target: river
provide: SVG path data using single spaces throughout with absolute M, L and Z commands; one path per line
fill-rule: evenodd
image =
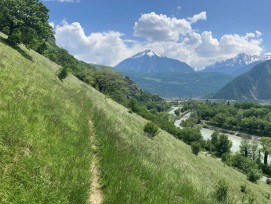
M 228 137 L 232 142 L 231 152 L 232 151 L 234 153 L 238 151 L 241 143 L 243 139 L 244 138 L 231 134 L 226 134 Z M 211 139 L 211 135 L 215 131 L 207 128 L 201 128 L 200 132 L 205 140 L 210 139 Z M 181 121 L 185 120 L 189 118 L 191 114 L 191 112 L 188 112 L 180 118 L 176 120 L 175 119 L 174 125 L 178 127 L 183 128 L 180 125 Z M 180 108 L 182 107 L 178 107 L 174 106 L 168 113 L 173 114 L 176 109 Z M 253 137 L 256 138 L 258 137 Z
M 227 135 L 229 140 L 233 142 L 232 143 L 231 151 L 234 153 L 240 150 L 240 145 L 243 139 L 244 138 L 231 134 L 225 134 Z M 204 139 L 204 140 L 211 139 L 211 135 L 215 131 L 207 128 L 201 128 L 201 130 L 200 131 Z M 175 120 L 174 125 L 178 127 L 182 128 L 180 125 L 181 121 L 185 120 L 189 118 L 191 114 L 191 112 L 188 112 L 179 118 L 180 119 Z M 172 107 L 172 108 L 168 113 L 175 115 L 174 111 L 179 108 L 183 108 L 181 107 Z M 265 176 L 264 176 L 260 179 L 264 182 L 266 182 L 267 177 Z M 254 139 L 260 138 L 261 137 L 255 136 L 251 137 Z M 271 162 L 271 156 L 268 157 L 268 162 Z M 260 146 L 259 144 L 259 148 L 262 148 L 261 144 Z

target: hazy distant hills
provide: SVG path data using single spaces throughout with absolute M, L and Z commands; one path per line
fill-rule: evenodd
M 194 72 L 193 68 L 191 67 L 187 64 L 178 60 L 159 55 L 154 52 L 151 50 L 146 50 L 144 51 L 139 53 L 131 57 L 124 60 L 114 67 L 117 71 L 121 72 L 125 72 L 146 73 L 161 73 L 178 72 L 189 73 Z
M 191 97 L 196 98 L 204 97 L 207 95 L 214 94 L 219 90 L 233 78 L 232 76 L 223 73 L 203 72 L 195 72 L 190 66 L 185 63 L 164 56 L 160 56 L 156 54 L 150 50 L 145 51 L 137 54 L 132 57 L 125 60 L 118 64 L 114 69 L 120 72 L 129 77 L 134 81 L 143 89 L 150 92 L 158 95 L 162 97 L 167 98 L 183 97 L 187 98 Z
M 271 99 L 271 60 L 269 60 L 264 62 L 257 65 L 248 72 L 241 75 L 233 80 L 224 87 L 217 93 L 215 94 L 213 98 L 220 99 L 244 100 L 266 100 Z
M 254 55 L 249 55 L 242 53 L 233 58 L 217 62 L 204 68 L 201 72 L 217 72 L 231 75 L 235 77 L 240 75 L 250 70 L 256 65 L 264 61 L 264 60 L 262 57 Z

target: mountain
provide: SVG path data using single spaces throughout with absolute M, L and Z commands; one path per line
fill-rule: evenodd
M 224 87 L 217 93 L 215 94 L 213 98 L 220 99 L 244 100 L 267 100 L 271 99 L 271 60 L 268 60 L 255 66 L 253 69 L 246 73 L 241 75 L 233 80 Z
M 188 73 L 190 72 L 194 72 L 193 68 L 191 67 L 187 64 L 178 60 L 159 55 L 154 52 L 151 50 L 146 50 L 144 51 L 139 53 L 129 58 L 124 60 L 114 67 L 114 69 L 120 72 L 125 72 L 146 73 L 159 73 L 178 72 L 184 72 Z
M 174 59 L 163 56 L 158 55 L 154 52 L 150 50 L 146 50 L 142 52 L 137 54 L 130 58 L 126 59 L 117 65 L 114 69 L 129 77 L 139 85 L 142 89 L 165 98 L 190 98 L 188 97 L 198 98 L 203 97 L 207 95 L 216 93 L 220 89 L 232 79 L 231 75 L 227 75 L 222 73 L 210 73 L 196 72 L 187 64 Z
M 244 53 L 242 53 L 233 58 L 217 62 L 204 68 L 201 72 L 218 72 L 232 75 L 233 76 L 237 76 L 246 72 L 250 70 L 256 65 L 262 62 L 264 59 L 259 56 L 253 55 L 248 55 Z

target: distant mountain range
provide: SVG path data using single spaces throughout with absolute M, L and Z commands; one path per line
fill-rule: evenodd
M 224 87 L 217 93 L 215 94 L 213 98 L 217 99 L 248 100 L 266 100 L 271 99 L 271 60 L 269 60 L 264 62 L 257 65 L 248 72 L 241 75 L 233 80 Z
M 159 55 L 154 52 L 155 51 L 150 50 L 146 50 L 144 51 L 139 53 L 129 58 L 124 60 L 114 67 L 114 69 L 120 72 L 124 72 L 145 73 L 163 73 L 176 72 L 189 73 L 194 72 L 193 68 L 191 67 L 187 64 L 178 60 Z
M 249 55 L 242 53 L 233 58 L 217 62 L 213 64 L 208 66 L 201 70 L 201 72 L 218 72 L 227 74 L 231 75 L 235 77 L 240 75 L 250 70 L 256 65 L 266 60 L 266 56 L 264 57 L 262 57 L 254 55 Z
M 183 62 L 163 56 L 161 56 L 150 50 L 145 50 L 121 62 L 113 68 L 116 70 L 131 78 L 134 81 L 143 89 L 152 93 L 159 95 L 164 98 L 190 97 L 197 98 L 203 97 L 207 95 L 214 94 L 226 84 L 233 78 L 229 75 L 223 73 L 211 72 L 195 72 L 192 67 Z

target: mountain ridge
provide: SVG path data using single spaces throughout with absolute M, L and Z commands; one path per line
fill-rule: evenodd
M 252 68 L 250 71 L 243 74 L 234 79 L 226 85 L 219 91 L 215 94 L 213 98 L 218 99 L 244 100 L 267 100 L 271 99 L 271 60 L 267 60 L 267 61 L 261 63 Z
M 220 61 L 205 67 L 205 68 L 199 71 L 204 72 L 218 72 L 232 75 L 233 76 L 238 76 L 248 71 L 254 67 L 256 65 L 260 63 L 265 60 L 261 57 L 256 55 L 248 55 L 244 53 L 241 53 L 239 54 L 233 58 L 228 59 Z
M 194 72 L 193 68 L 187 64 L 176 59 L 166 57 L 166 56 L 159 55 L 154 52 L 155 51 L 149 50 L 145 50 L 141 52 L 140 52 L 133 56 L 124 60 L 115 66 L 114 69 L 120 72 L 126 72 L 147 73 L 157 73 L 178 72 L 182 72 L 187 73 Z

